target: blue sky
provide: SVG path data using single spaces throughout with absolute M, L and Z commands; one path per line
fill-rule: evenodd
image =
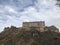
M 18 27 L 22 26 L 22 22 L 29 22 L 29 21 L 45 21 L 47 26 L 48 25 L 49 27 L 50 25 L 55 25 L 56 27 L 60 28 L 60 9 L 58 5 L 56 5 L 56 3 L 59 4 L 59 3 L 57 3 L 57 1 L 56 0 L 0 0 L 0 32 L 3 31 L 4 27 L 10 27 L 11 25 Z M 59 2 L 59 1 L 58 2 Z

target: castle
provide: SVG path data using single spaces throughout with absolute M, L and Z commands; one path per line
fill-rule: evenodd
M 59 29 L 54 26 L 48 26 L 50 27 L 46 26 L 45 27 L 45 22 L 43 21 L 37 21 L 39 22 L 35 21 L 37 22 L 23 22 L 22 27 L 17 28 L 20 30 L 28 30 L 26 31 L 33 30 L 37 30 L 41 32 L 50 31 L 55 32 L 59 32 Z M 3 30 L 7 31 L 10 30 L 12 27 L 12 29 L 17 27 L 11 26 L 11 28 L 8 27 Z
M 48 31 L 59 32 L 59 29 L 54 26 L 48 26 L 50 27 L 45 26 L 45 22 L 44 21 L 40 21 L 38 22 L 23 22 L 22 28 L 27 29 L 25 30 L 29 30 L 33 28 L 41 32 Z

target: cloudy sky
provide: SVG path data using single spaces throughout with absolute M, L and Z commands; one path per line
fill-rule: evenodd
M 22 24 L 22 22 L 37 21 L 45 21 L 46 23 L 46 25 L 51 26 L 49 25 L 54 25 L 59 28 L 60 28 L 60 6 L 59 8 L 60 2 L 59 4 L 60 1 L 58 0 L 0 0 L 0 32 L 3 31 L 4 27 L 10 27 L 12 25 L 18 27 L 20 27 Z

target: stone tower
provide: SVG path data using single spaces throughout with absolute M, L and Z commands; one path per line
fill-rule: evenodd
M 25 29 L 33 27 L 39 31 L 44 32 L 45 24 L 45 22 L 43 21 L 39 21 L 41 22 L 23 22 L 23 28 L 27 28 Z

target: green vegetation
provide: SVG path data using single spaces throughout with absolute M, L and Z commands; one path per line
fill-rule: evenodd
M 9 27 L 4 29 L 4 31 L 0 33 L 0 45 L 60 45 L 60 33 L 56 32 L 48 31 L 44 32 L 40 32 L 33 28 L 29 31 L 28 31 L 25 29 L 20 29 L 13 26 L 12 25 L 9 29 Z M 55 27 L 54 26 L 54 28 L 55 28 Z

